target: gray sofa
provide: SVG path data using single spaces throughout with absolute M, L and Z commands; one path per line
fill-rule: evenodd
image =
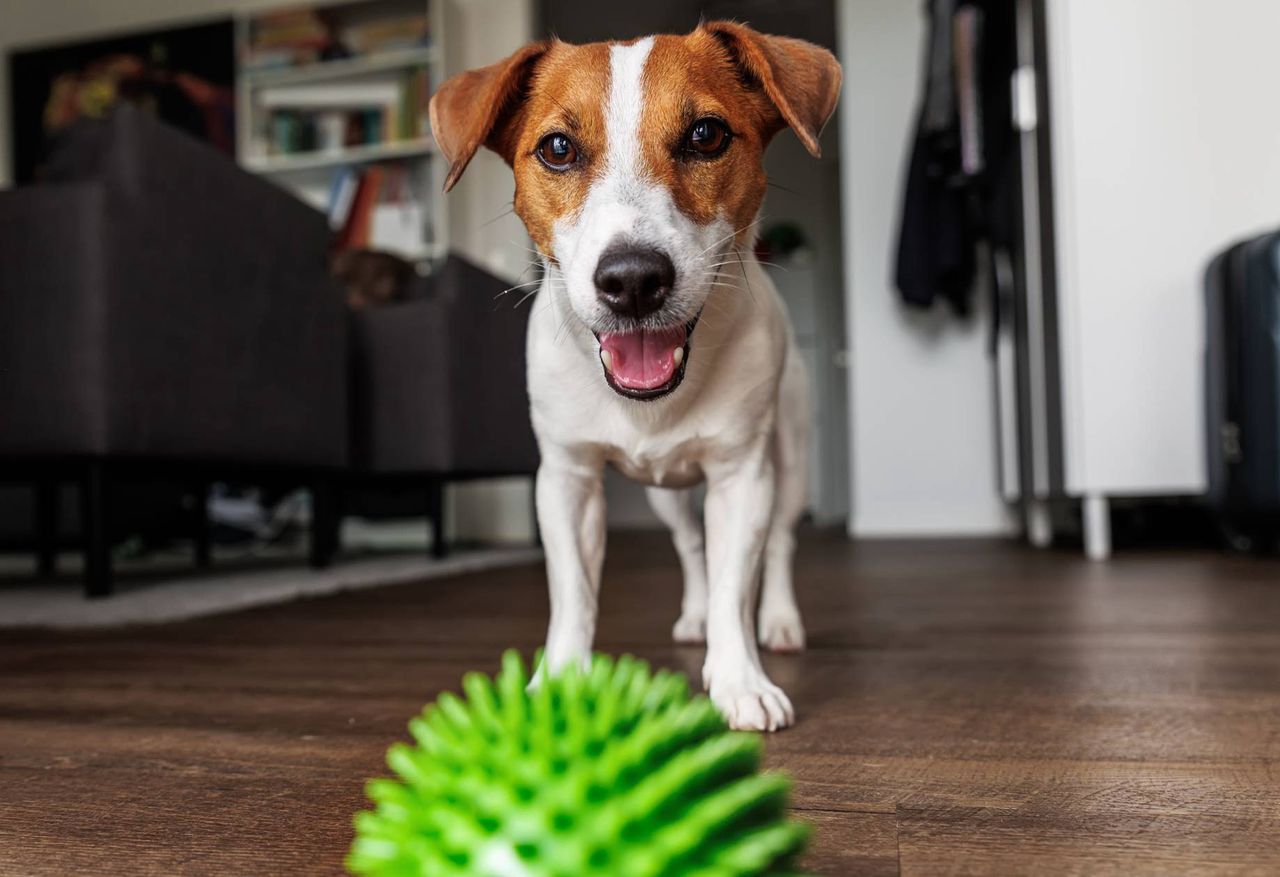
M 187 484 L 199 498 L 211 480 L 313 487 L 312 563 L 320 567 L 334 558 L 346 498 L 360 489 L 411 489 L 423 493 L 437 555 L 444 551 L 443 485 L 462 478 L 534 474 L 538 462 L 524 388 L 524 335 L 528 310 L 501 304 L 502 281 L 453 256 L 399 304 L 349 313 L 326 270 L 330 236 L 325 217 L 198 142 L 128 107 L 104 123 L 91 123 L 53 157 L 49 183 L 0 193 L 0 481 L 35 486 L 40 570 L 51 575 L 56 558 L 59 484 L 78 484 L 86 589 L 90 595 L 110 594 L 114 514 L 111 497 L 129 484 L 151 481 Z M 198 563 L 208 563 L 207 527 L 198 498 L 192 527 Z
M 443 493 L 445 483 L 477 478 L 534 475 L 539 457 L 529 421 L 525 377 L 525 339 L 528 311 L 499 296 L 506 288 L 504 282 L 460 257 L 452 254 L 430 277 L 420 278 L 403 302 L 350 313 L 350 354 L 351 455 L 342 493 L 347 497 L 381 487 L 422 493 L 433 531 L 432 551 L 442 557 L 446 550 Z M 321 537 L 331 552 L 338 549 L 336 533 Z M 337 521 L 321 521 L 331 532 Z
M 194 482 L 258 473 L 310 478 L 347 465 L 347 317 L 325 267 L 329 233 L 325 218 L 281 190 L 243 171 L 208 147 L 129 107 L 77 139 L 79 154 L 57 165 L 59 180 L 0 194 L 0 477 L 40 484 L 37 516 L 46 524 L 55 518 L 56 484 L 68 479 L 79 483 L 87 590 L 92 596 L 110 592 L 111 491 L 121 480 L 176 477 Z M 47 527 L 42 527 L 42 570 L 51 572 L 53 544 Z

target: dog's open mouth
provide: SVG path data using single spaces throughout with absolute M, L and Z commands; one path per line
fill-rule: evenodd
M 698 322 L 697 316 L 686 324 L 658 329 L 639 328 L 631 331 L 596 333 L 600 347 L 599 354 L 607 383 L 614 391 L 627 398 L 639 400 L 653 400 L 668 394 L 678 387 L 683 380 L 690 352 L 689 340 Z

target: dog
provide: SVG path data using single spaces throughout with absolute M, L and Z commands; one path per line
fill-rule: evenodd
M 434 137 L 449 166 L 443 188 L 452 189 L 481 145 L 499 153 L 514 170 L 516 210 L 537 248 L 544 273 L 528 327 L 527 386 L 541 461 L 536 480 L 536 510 L 546 555 L 552 611 L 541 673 L 587 658 L 592 649 L 605 544 L 604 469 L 608 464 L 645 485 L 652 507 L 673 533 L 685 583 L 674 639 L 707 645 L 702 681 L 732 728 L 773 731 L 794 723 L 794 707 L 761 666 L 757 644 L 779 651 L 801 650 L 806 638 L 793 590 L 794 528 L 805 507 L 810 406 L 807 377 L 780 298 L 752 251 L 765 190 L 764 149 L 787 126 L 816 158 L 819 134 L 837 105 L 842 70 L 830 51 L 800 40 L 763 34 L 739 23 L 712 21 L 682 36 L 660 35 L 622 42 L 573 45 L 554 40 L 529 44 L 497 64 L 456 75 L 441 86 L 428 105 Z M 705 538 L 689 489 L 705 480 Z

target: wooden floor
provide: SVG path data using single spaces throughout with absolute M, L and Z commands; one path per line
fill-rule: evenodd
M 803 542 L 798 576 L 812 643 L 806 655 L 768 659 L 769 671 L 797 703 L 799 726 L 768 739 L 768 762 L 795 775 L 795 809 L 819 828 L 808 866 L 818 874 L 1280 874 L 1280 562 L 1192 554 L 1122 555 L 1110 564 L 984 543 L 852 545 L 836 536 L 810 534 Z M 381 756 L 419 706 L 471 669 L 494 670 L 503 647 L 535 648 L 544 629 L 547 610 L 541 569 L 525 568 L 341 596 L 160 628 L 92 635 L 0 634 L 0 875 L 338 874 L 365 777 L 382 773 Z M 675 554 L 658 535 L 616 534 L 610 544 L 599 645 L 696 674 L 701 651 L 672 647 L 666 636 L 679 599 Z

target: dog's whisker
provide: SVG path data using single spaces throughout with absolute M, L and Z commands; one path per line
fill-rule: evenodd
M 553 344 L 559 345 L 562 336 L 567 337 L 569 328 L 572 324 L 573 318 L 572 312 L 565 315 L 553 337 Z
M 704 255 L 714 248 L 732 239 L 739 232 L 733 231 L 727 235 L 719 239 L 712 244 L 701 251 L 696 255 L 700 256 Z
M 745 257 L 741 257 L 710 264 L 704 267 L 709 269 L 735 265 L 744 266 L 751 264 L 752 261 L 757 264 L 763 267 L 770 267 L 785 271 L 790 270 L 785 266 L 774 261 L 760 259 L 756 256 L 753 260 L 749 260 Z
M 514 291 L 533 285 L 542 283 L 542 278 L 533 280 L 513 286 L 501 292 L 494 296 L 494 300 L 499 299 Z
M 746 281 L 748 293 L 754 302 L 755 300 L 754 292 L 746 272 L 742 272 L 743 279 Z M 742 253 L 735 248 L 735 252 L 738 252 L 739 257 L 742 258 Z
M 508 209 L 504 210 L 497 215 L 481 224 L 478 228 L 483 229 L 488 227 L 505 217 L 514 213 L 514 202 L 508 202 Z
M 754 221 L 739 229 L 734 230 L 729 233 L 701 251 L 698 255 L 703 255 L 714 248 L 734 238 L 738 235 L 763 221 L 764 216 L 760 215 Z

